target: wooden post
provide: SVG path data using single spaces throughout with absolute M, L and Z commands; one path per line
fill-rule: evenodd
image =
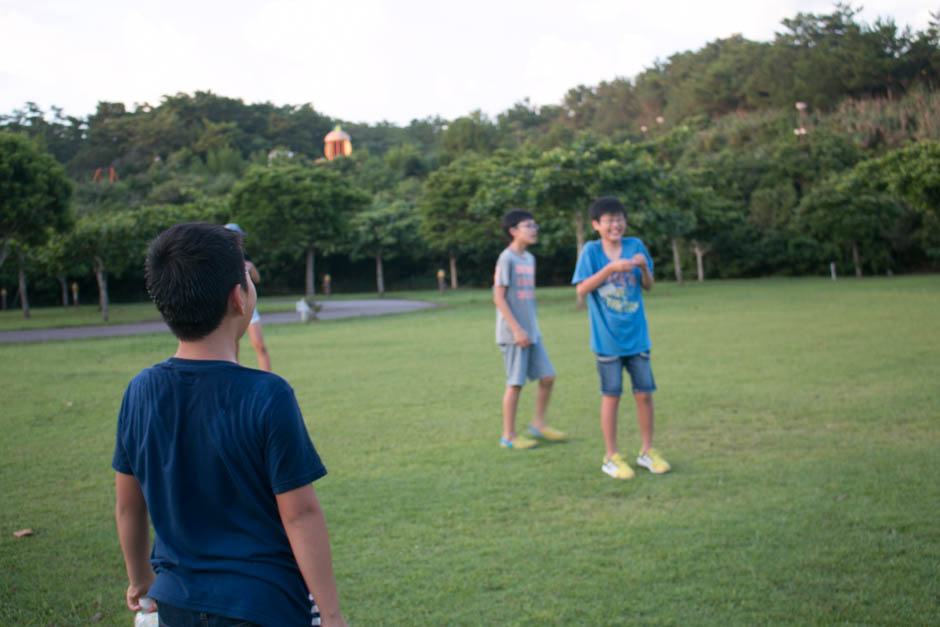
M 78 309 L 79 301 L 78 294 L 79 288 L 77 282 L 73 282 L 71 285 L 72 298 L 74 307 Z
M 440 294 L 443 295 L 445 291 L 445 280 L 446 274 L 444 269 L 439 269 L 437 273 L 438 284 L 439 288 Z
M 331 275 L 326 273 L 323 277 L 323 291 L 325 296 L 328 297 L 331 295 Z
M 2 303 L 2 310 L 5 311 L 7 310 L 7 291 L 5 287 L 0 290 L 0 303 Z

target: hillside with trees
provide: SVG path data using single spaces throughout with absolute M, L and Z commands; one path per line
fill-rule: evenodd
M 862 24 L 851 5 L 837 5 L 830 14 L 800 14 L 784 20 L 773 42 L 755 42 L 736 35 L 656 61 L 638 76 L 571 88 L 557 104 L 538 107 L 524 100 L 491 119 L 478 110 L 452 120 L 417 118 L 407 125 L 356 123 L 328 116 L 309 103 L 294 106 L 253 103 L 208 92 L 168 95 L 158 105 L 100 102 L 95 113 L 81 119 L 31 104 L 0 117 L 0 214 L 3 242 L 0 282 L 12 294 L 22 290 L 45 304 L 67 298 L 66 284 L 77 280 L 84 294 L 96 293 L 106 317 L 108 299 L 143 299 L 140 261 L 147 242 L 160 230 L 180 220 L 236 221 L 248 230 L 247 249 L 266 275 L 265 291 L 314 293 L 324 273 L 339 291 L 435 286 L 437 268 L 445 268 L 453 285 L 487 285 L 502 242 L 497 219 L 510 206 L 531 208 L 541 227 L 538 247 L 540 284 L 567 283 L 580 247 L 593 235 L 585 210 L 594 196 L 616 193 L 628 207 L 629 230 L 642 236 L 654 258 L 658 277 L 678 280 L 786 275 L 826 275 L 832 262 L 840 274 L 859 275 L 940 270 L 940 34 L 937 14 L 925 31 L 900 30 L 889 18 Z M 352 155 L 323 160 L 323 137 L 338 124 L 352 137 Z M 48 180 L 37 182 L 36 167 L 18 164 L 40 162 Z

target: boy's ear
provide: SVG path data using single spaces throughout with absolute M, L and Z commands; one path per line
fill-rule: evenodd
M 236 284 L 232 289 L 229 295 L 229 305 L 231 310 L 232 310 L 240 316 L 244 315 L 247 307 L 247 300 L 248 292 L 240 284 Z

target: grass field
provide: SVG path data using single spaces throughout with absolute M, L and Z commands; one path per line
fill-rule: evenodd
M 495 316 L 488 291 L 461 291 L 439 298 L 445 306 L 416 314 L 265 327 L 275 369 L 294 386 L 312 436 L 331 473 L 315 485 L 327 514 L 341 599 L 347 619 L 355 625 L 618 625 L 937 624 L 940 603 L 940 275 L 854 281 L 780 280 L 713 282 L 683 287 L 661 282 L 647 298 L 656 380 L 657 444 L 675 468 L 671 474 L 616 481 L 601 473 L 598 382 L 588 343 L 587 313 L 575 309 L 571 288 L 539 289 L 540 322 L 558 377 L 549 413 L 551 424 L 570 432 L 571 441 L 524 452 L 499 449 L 502 361 L 492 339 Z M 125 577 L 113 521 L 113 473 L 110 469 L 115 419 L 123 389 L 133 374 L 171 354 L 176 344 L 168 335 L 0 346 L 0 426 L 0 625 L 131 625 L 134 616 L 122 606 Z M 640 445 L 631 401 L 623 403 L 620 422 L 621 450 L 632 454 Z M 524 389 L 519 423 L 525 425 L 532 410 L 533 389 Z M 33 528 L 37 536 L 13 538 L 19 528 Z M 254 355 L 245 339 L 242 353 L 252 366 Z

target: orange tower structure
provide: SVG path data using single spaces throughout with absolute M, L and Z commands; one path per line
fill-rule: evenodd
M 324 153 L 327 160 L 331 160 L 339 156 L 349 156 L 352 151 L 351 137 L 345 132 L 343 132 L 338 124 L 333 130 L 324 137 Z

